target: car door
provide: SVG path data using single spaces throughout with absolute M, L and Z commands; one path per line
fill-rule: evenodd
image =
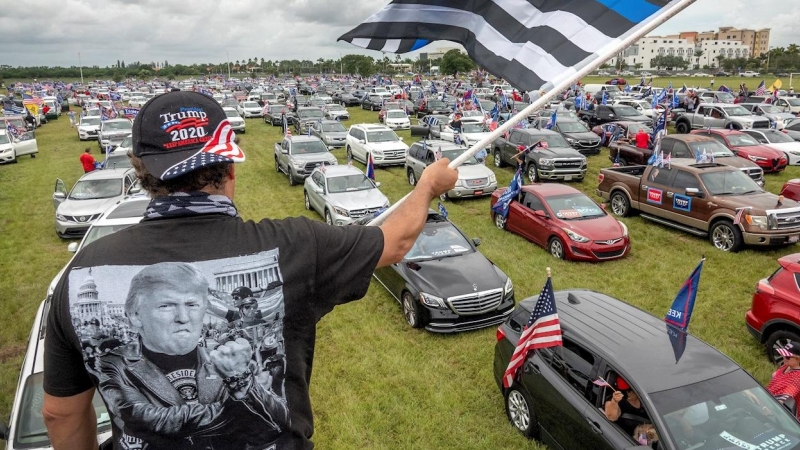
M 647 178 L 641 181 L 639 194 L 640 204 L 640 208 L 642 212 L 648 212 L 660 216 L 664 215 L 663 211 L 668 207 L 665 194 L 671 186 L 671 181 L 678 169 L 671 167 L 663 167 L 651 166 L 650 170 L 647 174 Z
M 595 409 L 586 396 L 591 392 L 592 381 L 597 373 L 595 367 L 599 359 L 576 341 L 564 335 L 563 346 L 537 350 L 534 355 L 525 362 L 520 382 L 530 394 L 545 443 L 564 450 L 581 449 L 611 449 L 602 436 L 596 414 L 586 415 L 588 409 Z
M 542 200 L 535 194 L 531 192 L 523 192 L 521 213 L 519 217 L 518 229 L 520 234 L 529 240 L 539 245 L 545 245 L 548 233 L 548 226 L 547 219 L 536 214 L 536 211 L 542 211 L 547 212 Z
M 614 389 L 610 387 L 605 387 L 592 384 L 589 398 L 593 403 L 593 407 L 588 407 L 584 414 L 587 420 L 591 420 L 596 424 L 603 436 L 603 443 L 609 448 L 620 449 L 637 448 L 631 437 L 619 426 L 613 422 L 609 421 L 605 415 L 604 408 L 605 402 L 612 397 Z M 601 361 L 598 370 L 598 377 L 602 376 L 604 380 L 613 380 L 612 375 L 615 377 L 618 372 L 605 361 Z M 664 449 L 663 444 L 655 448 Z M 665 436 L 661 434 L 659 429 L 659 436 Z
M 707 107 L 708 114 L 705 118 L 704 124 L 706 128 L 710 126 L 712 128 L 724 128 L 727 121 L 726 116 L 724 112 L 721 108 L 717 107 Z
M 52 199 L 53 199 L 53 205 L 56 210 L 61 203 L 66 200 L 67 195 L 67 191 L 64 183 L 61 179 L 57 179 L 55 183 L 54 192 Z
M 312 208 L 322 216 L 324 216 L 324 210 L 325 202 L 324 198 L 325 194 L 325 185 L 324 178 L 320 172 L 316 171 L 311 174 L 311 188 L 308 192 L 309 202 Z
M 528 139 L 527 140 L 528 135 L 518 130 L 512 130 L 508 140 L 507 144 L 503 146 L 502 153 L 502 160 L 506 163 L 516 167 L 517 163 L 513 158 L 518 152 L 517 146 L 522 145 L 527 145 Z
M 12 145 L 14 149 L 16 156 L 29 155 L 35 155 L 38 151 L 38 147 L 37 140 L 33 136 L 33 132 L 27 132 L 22 134 L 19 138 L 12 139 Z

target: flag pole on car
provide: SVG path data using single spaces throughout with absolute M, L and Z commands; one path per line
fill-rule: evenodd
M 590 36 L 601 32 L 584 21 L 578 13 L 558 12 L 573 15 L 575 19 L 568 24 L 557 15 L 534 12 L 544 21 L 542 28 L 550 28 L 566 37 L 575 35 L 576 43 L 565 37 L 565 44 L 552 52 L 546 52 L 535 42 L 518 43 L 492 36 L 475 35 L 471 30 L 453 34 L 454 30 L 464 30 L 463 26 L 434 22 L 439 19 L 446 19 L 450 10 L 478 21 L 487 19 L 478 12 L 461 10 L 472 3 L 457 4 L 451 7 L 439 7 L 423 4 L 418 5 L 390 4 L 353 30 L 339 38 L 360 47 L 402 53 L 415 50 L 437 39 L 452 40 L 455 35 L 470 35 L 468 42 L 463 42 L 473 60 L 485 67 L 492 67 L 495 74 L 508 80 L 538 79 L 544 82 L 540 87 L 541 96 L 450 162 L 449 167 L 456 168 L 487 146 L 519 122 L 549 103 L 552 99 L 645 35 L 697 0 L 671 0 L 661 8 L 649 2 L 636 1 L 636 6 L 622 10 L 608 10 L 618 21 L 603 24 L 604 29 L 615 28 L 600 35 L 608 42 L 600 48 L 591 48 Z M 408 196 L 408 194 L 368 224 L 373 226 L 381 224 Z M 429 12 L 439 8 L 443 13 L 430 17 L 431 22 L 420 23 L 418 11 L 422 8 Z M 516 58 L 529 58 L 533 58 L 545 68 L 539 72 L 537 67 L 527 67 Z M 589 55 L 566 68 L 558 60 L 560 56 L 565 60 L 574 59 L 575 54 Z M 530 31 L 526 25 L 516 21 L 507 25 Z M 580 22 L 586 34 L 568 28 Z M 558 51 L 563 47 L 570 51 L 570 55 L 559 55 Z M 499 69 L 491 62 L 504 61 L 503 67 Z M 491 1 L 481 7 L 492 8 Z M 569 8 L 569 2 L 564 1 L 565 10 Z M 618 37 L 610 38 L 607 34 L 614 34 Z M 559 65 L 561 70 L 550 70 Z

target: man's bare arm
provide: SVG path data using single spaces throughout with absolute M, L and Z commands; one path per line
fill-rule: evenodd
M 68 397 L 55 397 L 45 393 L 42 411 L 43 417 L 54 450 L 78 450 L 97 449 L 99 445 L 97 439 L 97 421 L 92 402 L 95 389 L 92 388 L 82 393 Z
M 384 248 L 377 267 L 383 267 L 401 261 L 413 245 L 425 224 L 430 203 L 435 198 L 453 188 L 458 178 L 457 170 L 448 168 L 449 159 L 443 158 L 426 168 L 412 193 L 386 220 L 380 227 L 384 235 Z

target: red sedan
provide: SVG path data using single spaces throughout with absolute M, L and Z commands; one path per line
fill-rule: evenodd
M 554 257 L 562 259 L 597 262 L 624 257 L 631 250 L 627 227 L 621 222 L 608 215 L 602 207 L 577 189 L 563 184 L 548 183 L 523 186 L 522 191 L 517 199 L 512 200 L 507 217 L 491 212 L 492 217 L 497 227 L 518 234 L 548 250 Z M 496 190 L 491 197 L 491 206 L 495 204 L 504 190 Z
M 756 286 L 756 290 L 753 296 L 751 308 L 747 312 L 745 317 L 748 330 L 760 342 L 766 345 L 766 351 L 769 358 L 774 362 L 779 363 L 781 359 L 776 350 L 784 346 L 790 341 L 796 341 L 800 340 L 800 290 L 800 252 L 779 258 L 778 263 L 782 266 L 768 278 L 760 280 Z
M 800 179 L 791 179 L 786 182 L 783 186 L 780 194 L 786 198 L 797 201 L 800 201 Z
M 709 130 L 694 130 L 690 134 L 697 134 L 711 137 L 720 142 L 729 148 L 738 156 L 752 161 L 762 168 L 765 173 L 775 173 L 783 171 L 789 163 L 784 153 L 759 143 L 756 139 L 749 135 L 740 131 L 724 129 L 711 129 Z

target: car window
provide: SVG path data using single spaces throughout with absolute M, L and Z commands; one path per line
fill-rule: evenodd
M 410 146 L 408 152 L 408 156 L 417 159 L 419 159 L 419 150 L 421 147 L 420 145 L 415 143 Z
M 591 383 L 591 375 L 595 360 L 594 356 L 587 350 L 578 344 L 567 338 L 562 338 L 563 342 L 563 346 L 554 348 L 551 357 L 547 362 L 554 370 L 572 386 L 583 394 L 586 390 L 587 386 Z
M 748 193 L 763 192 L 761 188 L 746 174 L 740 170 L 728 170 L 724 171 L 718 171 L 703 173 L 699 175 L 710 195 L 727 195 Z
M 659 184 L 664 185 L 668 185 L 671 177 L 673 173 L 673 169 L 669 167 L 653 167 L 648 177 L 648 181 Z
M 355 174 L 327 178 L 329 193 L 339 193 L 363 190 L 374 189 L 375 187 L 371 180 L 361 173 Z
M 797 290 L 800 290 L 800 273 L 795 273 L 794 276 L 795 281 Z
M 69 195 L 69 199 L 74 200 L 85 200 L 109 198 L 121 195 L 122 183 L 120 179 L 101 179 L 99 180 L 79 180 L 75 185 Z
M 676 190 L 683 190 L 687 188 L 700 188 L 700 184 L 695 175 L 689 172 L 682 170 L 678 170 L 672 185 Z
M 406 254 L 404 259 L 408 261 L 415 260 L 428 260 L 447 257 L 457 256 L 474 252 L 472 245 L 466 239 L 450 222 L 443 222 L 441 223 L 429 223 L 425 225 L 422 232 L 418 237 L 410 251 Z
M 523 205 L 528 208 L 534 211 L 541 210 L 545 210 L 544 206 L 541 200 L 535 195 L 529 192 L 526 192 L 523 201 Z
M 674 141 L 674 145 L 671 153 L 673 158 L 691 158 L 692 156 L 687 145 L 683 142 L 678 141 Z

